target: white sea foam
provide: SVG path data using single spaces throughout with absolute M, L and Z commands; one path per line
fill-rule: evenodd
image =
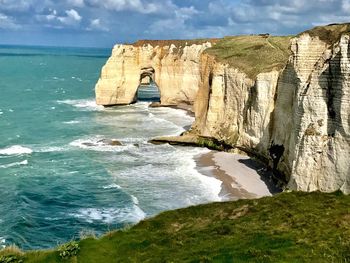
M 27 165 L 28 164 L 28 160 L 23 160 L 25 161 L 11 163 L 9 164 L 4 165 L 0 165 L 0 168 L 9 168 L 17 166 Z
M 98 221 L 109 224 L 115 222 L 121 222 L 136 223 L 145 218 L 146 214 L 136 205 L 131 206 L 133 207 L 125 208 L 89 208 L 81 209 L 76 213 L 71 213 L 70 216 L 77 218 L 82 219 L 89 223 L 92 223 Z
M 139 200 L 137 199 L 138 198 L 133 195 L 131 195 L 132 200 L 135 205 L 139 205 Z
M 65 78 L 53 77 L 52 79 L 56 81 L 65 81 Z
M 94 136 L 96 137 L 92 137 L 84 139 L 78 139 L 70 143 L 69 145 L 83 149 L 95 151 L 106 152 L 120 152 L 128 150 L 132 148 L 136 148 L 136 146 L 129 144 L 128 145 L 116 146 L 106 143 L 103 138 L 99 136 Z
M 93 99 L 80 99 L 78 100 L 66 100 L 60 101 L 62 100 L 57 101 L 57 103 L 62 104 L 67 104 L 73 106 L 82 110 L 89 111 L 100 111 L 104 109 L 104 107 L 96 104 L 95 100 Z
M 142 185 L 144 192 L 138 194 L 139 200 L 147 200 L 151 199 L 155 206 L 165 209 L 173 209 L 203 203 L 222 200 L 220 196 L 222 182 L 213 177 L 209 177 L 200 173 L 196 168 L 195 155 L 208 153 L 207 149 L 190 147 L 185 149 L 166 145 L 159 146 L 149 145 L 144 145 L 143 149 L 131 153 L 140 155 L 138 159 L 143 161 L 141 165 L 129 166 L 126 170 L 115 172 L 109 169 L 108 172 L 118 180 L 124 181 L 132 189 L 136 188 Z M 144 154 L 148 152 L 153 154 Z
M 65 124 L 76 124 L 80 123 L 80 121 L 74 120 L 71 121 L 63 122 Z
M 114 183 L 106 186 L 103 186 L 103 189 L 113 189 L 111 188 L 122 189 L 120 188 L 122 187 L 117 184 Z
M 81 78 L 72 76 L 71 78 L 76 80 L 80 82 L 82 82 L 82 79 Z
M 18 145 L 16 145 L 6 148 L 0 149 L 0 155 L 16 155 L 27 154 L 31 154 L 33 152 L 32 149 Z
M 6 239 L 4 237 L 0 237 L 0 245 L 3 249 L 4 248 L 6 247 L 5 242 L 6 244 Z
M 35 152 L 43 153 L 56 152 L 66 151 L 68 150 L 66 146 L 62 147 L 63 146 L 44 146 L 46 147 L 37 148 L 39 149 L 34 149 Z

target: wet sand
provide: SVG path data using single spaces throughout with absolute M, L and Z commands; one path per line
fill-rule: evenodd
M 200 172 L 208 176 L 213 176 L 222 181 L 222 189 L 219 196 L 225 201 L 229 200 L 246 199 L 259 198 L 265 196 L 270 196 L 281 191 L 271 182 L 271 172 L 267 171 L 264 165 L 253 160 L 250 157 L 238 154 L 224 152 L 210 151 L 209 153 L 201 155 L 196 158 L 197 168 Z

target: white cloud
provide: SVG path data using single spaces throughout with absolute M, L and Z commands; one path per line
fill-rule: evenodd
M 50 14 L 45 16 L 45 18 L 49 21 L 55 20 L 57 17 L 57 11 L 55 10 L 51 10 L 51 13 Z
M 350 0 L 343 0 L 342 3 L 342 10 L 345 12 L 350 13 Z
M 19 25 L 15 23 L 14 19 L 8 16 L 1 13 L 0 14 L 0 28 L 3 29 L 19 29 L 20 27 Z
M 76 10 L 72 9 L 65 11 L 66 15 L 67 16 L 61 16 L 57 17 L 58 21 L 59 21 L 63 24 L 68 25 L 75 25 L 79 24 L 82 19 L 82 18 Z
M 192 6 L 190 7 L 179 8 L 175 10 L 174 9 L 174 13 L 173 17 L 158 20 L 151 24 L 150 28 L 146 31 L 149 33 L 157 35 L 158 34 L 164 34 L 165 32 L 169 32 L 176 31 L 176 33 L 181 32 L 184 36 L 188 36 L 188 32 L 190 28 L 187 27 L 186 22 L 186 21 L 190 19 L 195 15 L 201 13 Z
M 75 26 L 79 25 L 82 20 L 82 16 L 75 10 L 74 9 L 66 10 L 65 12 L 65 16 L 60 16 L 56 10 L 54 9 L 55 10 L 49 9 L 50 13 L 46 15 L 37 15 L 36 17 L 37 21 L 50 23 L 49 24 L 45 24 L 46 27 L 50 27 L 54 28 L 59 29 L 63 28 L 62 24 L 66 26 Z
M 84 0 L 67 0 L 67 2 L 69 5 L 73 5 L 72 6 L 81 8 L 85 6 Z
M 90 25 L 85 29 L 89 31 L 95 31 L 93 30 L 100 31 L 104 31 L 108 32 L 109 30 L 108 28 L 103 25 L 102 24 L 100 20 L 101 19 L 94 19 L 90 20 Z
M 14 10 L 23 12 L 24 11 L 28 10 L 31 5 L 32 5 L 33 1 L 29 0 L 0 0 L 0 10 L 4 10 L 9 11 Z
M 168 12 L 177 7 L 170 0 L 160 1 L 156 1 L 130 0 L 102 0 L 104 1 L 98 0 L 86 0 L 86 2 L 93 6 L 102 7 L 108 10 L 119 11 L 132 11 L 144 14 L 150 14 Z

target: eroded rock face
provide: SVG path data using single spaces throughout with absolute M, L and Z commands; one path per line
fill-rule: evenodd
M 254 82 L 243 73 L 224 64 L 217 63 L 214 58 L 204 55 L 201 62 L 202 81 L 195 104 L 196 120 L 192 132 L 205 136 L 213 137 L 269 160 L 271 167 L 287 176 L 289 188 L 297 190 L 308 191 L 318 190 L 327 192 L 334 191 L 339 189 L 346 193 L 350 193 L 350 98 L 349 75 L 350 71 L 349 36 L 344 34 L 339 43 L 330 46 L 316 37 L 310 37 L 307 33 L 293 39 L 291 44 L 292 54 L 286 67 L 281 72 L 275 71 L 259 74 Z
M 124 45 L 116 45 L 113 49 L 111 56 L 102 70 L 100 78 L 95 88 L 97 104 L 106 106 L 110 105 L 127 104 L 131 103 L 135 101 L 135 95 L 140 82 L 148 82 L 142 77 L 151 77 L 156 83 L 160 90 L 162 105 L 176 105 L 182 103 L 192 104 L 194 100 L 199 87 L 200 75 L 199 64 L 200 56 L 205 49 L 212 45 L 208 42 L 203 44 L 178 47 L 174 45 L 166 46 L 153 46 L 146 44 L 142 46 Z
M 96 86 L 96 99 L 98 104 L 106 105 L 127 104 L 134 101 L 136 90 L 140 82 L 141 68 L 154 69 L 154 78 L 160 89 L 162 105 L 173 105 L 184 103 L 194 104 L 196 120 L 189 135 L 196 135 L 212 137 L 243 150 L 257 155 L 268 161 L 271 167 L 285 176 L 288 183 L 288 187 L 295 190 L 310 191 L 318 190 L 328 192 L 334 191 L 339 189 L 346 193 L 350 193 L 350 36 L 343 34 L 340 40 L 331 44 L 305 33 L 291 40 L 291 55 L 285 69 L 261 73 L 253 80 L 240 70 L 219 62 L 213 57 L 203 52 L 210 44 L 187 46 L 179 53 L 175 46 L 162 47 L 119 45 L 115 46 L 112 56 L 104 67 L 99 81 Z

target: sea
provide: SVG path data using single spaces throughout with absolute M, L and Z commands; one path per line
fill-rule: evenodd
M 208 151 L 201 148 L 149 144 L 148 140 L 157 136 L 181 134 L 195 119 L 182 110 L 170 108 L 150 108 L 147 100 L 130 105 L 108 108 L 96 105 L 94 98 L 94 87 L 103 66 L 111 53 L 111 49 L 0 46 L 0 248 L 14 244 L 25 250 L 52 248 L 68 241 L 92 234 L 98 236 L 112 230 L 125 228 L 146 218 L 154 216 L 163 211 L 220 200 L 219 194 L 221 182 L 214 178 L 203 175 L 196 170 L 195 157 Z M 111 145 L 114 139 L 121 142 L 121 146 Z

